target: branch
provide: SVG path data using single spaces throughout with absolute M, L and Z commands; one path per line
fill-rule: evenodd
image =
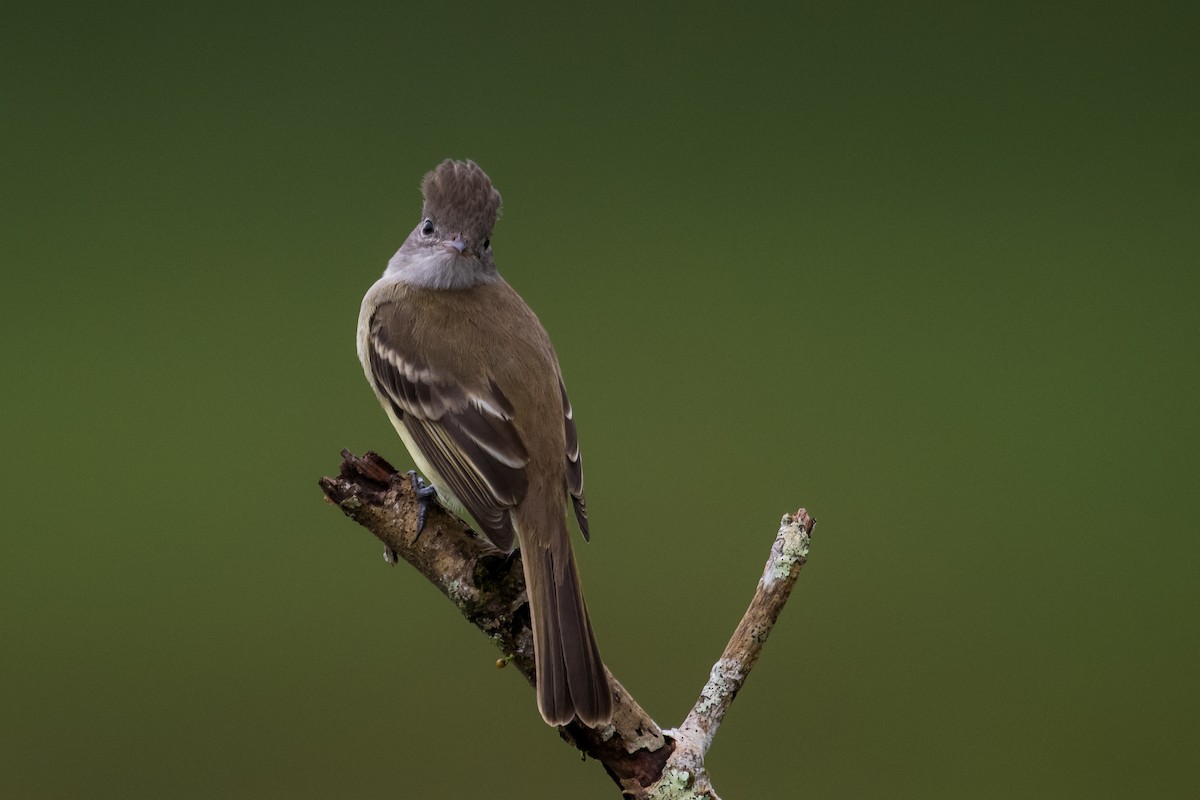
M 703 765 L 704 756 L 728 706 L 744 682 L 805 561 L 813 522 L 804 511 L 786 516 L 754 599 L 694 707 L 678 731 L 663 732 L 610 672 L 608 677 L 614 697 L 613 723 L 600 729 L 589 729 L 576 721 L 557 730 L 563 739 L 600 763 L 629 800 L 716 798 Z M 319 480 L 325 497 L 384 543 L 389 562 L 401 556 L 444 593 L 468 620 L 490 637 L 511 662 L 532 686 L 535 680 L 532 638 L 520 559 L 499 552 L 456 517 L 435 504 L 431 506 L 423 535 L 415 536 L 418 503 L 410 479 L 372 452 L 360 458 L 344 450 L 339 477 Z
M 718 661 L 714 665 L 699 698 L 679 729 L 665 732 L 676 740 L 676 748 L 664 767 L 664 780 L 686 781 L 691 778 L 690 787 L 696 797 L 717 798 L 704 767 L 704 757 L 726 712 L 748 677 L 807 559 L 811 532 L 816 523 L 803 508 L 793 514 L 785 514 L 753 599 Z

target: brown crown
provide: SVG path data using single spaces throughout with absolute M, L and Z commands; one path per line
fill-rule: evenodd
M 485 172 L 472 161 L 458 161 L 447 159 L 424 176 L 422 184 L 424 199 L 424 215 L 434 220 L 443 230 L 461 232 L 466 237 L 481 239 L 489 236 L 499 216 L 502 201 L 500 193 L 495 189 Z

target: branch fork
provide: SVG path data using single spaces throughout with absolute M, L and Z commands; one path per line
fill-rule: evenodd
M 750 673 L 807 559 L 810 538 L 815 522 L 804 509 L 784 516 L 753 598 L 688 716 L 677 729 L 663 731 L 610 672 L 609 681 L 615 699 L 612 724 L 590 730 L 577 721 L 558 729 L 563 739 L 599 762 L 629 800 L 718 800 L 703 761 L 728 708 Z M 419 501 L 409 478 L 372 452 L 360 457 L 343 450 L 339 477 L 319 480 L 327 500 L 383 541 L 388 559 L 403 558 L 442 591 L 468 619 L 490 637 L 532 686 L 534 682 L 533 646 L 519 555 L 509 558 L 475 535 L 463 522 L 439 506 L 430 507 L 422 536 L 416 536 Z

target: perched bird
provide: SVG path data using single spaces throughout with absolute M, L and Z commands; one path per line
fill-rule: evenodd
M 571 503 L 585 540 L 589 535 L 576 426 L 555 352 L 546 332 L 532 310 L 497 272 L 490 239 L 501 209 L 501 196 L 482 169 L 472 161 L 446 160 L 424 176 L 422 218 L 363 299 L 358 326 L 357 351 L 371 386 L 420 470 L 432 481 L 442 502 L 456 513 L 469 515 L 478 531 L 504 553 L 520 547 L 534 637 L 538 709 L 547 723 L 561 726 L 576 718 L 591 728 L 608 723 L 612 715 L 612 696 L 585 604 L 568 533 L 567 506 Z

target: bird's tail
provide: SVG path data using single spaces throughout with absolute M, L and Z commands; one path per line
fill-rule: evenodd
M 575 717 L 589 727 L 596 728 L 611 721 L 613 701 L 605 669 L 600 656 L 584 600 L 577 568 L 564 529 L 560 546 L 521 548 L 534 637 L 538 709 L 547 723 L 555 726 L 568 724 Z

